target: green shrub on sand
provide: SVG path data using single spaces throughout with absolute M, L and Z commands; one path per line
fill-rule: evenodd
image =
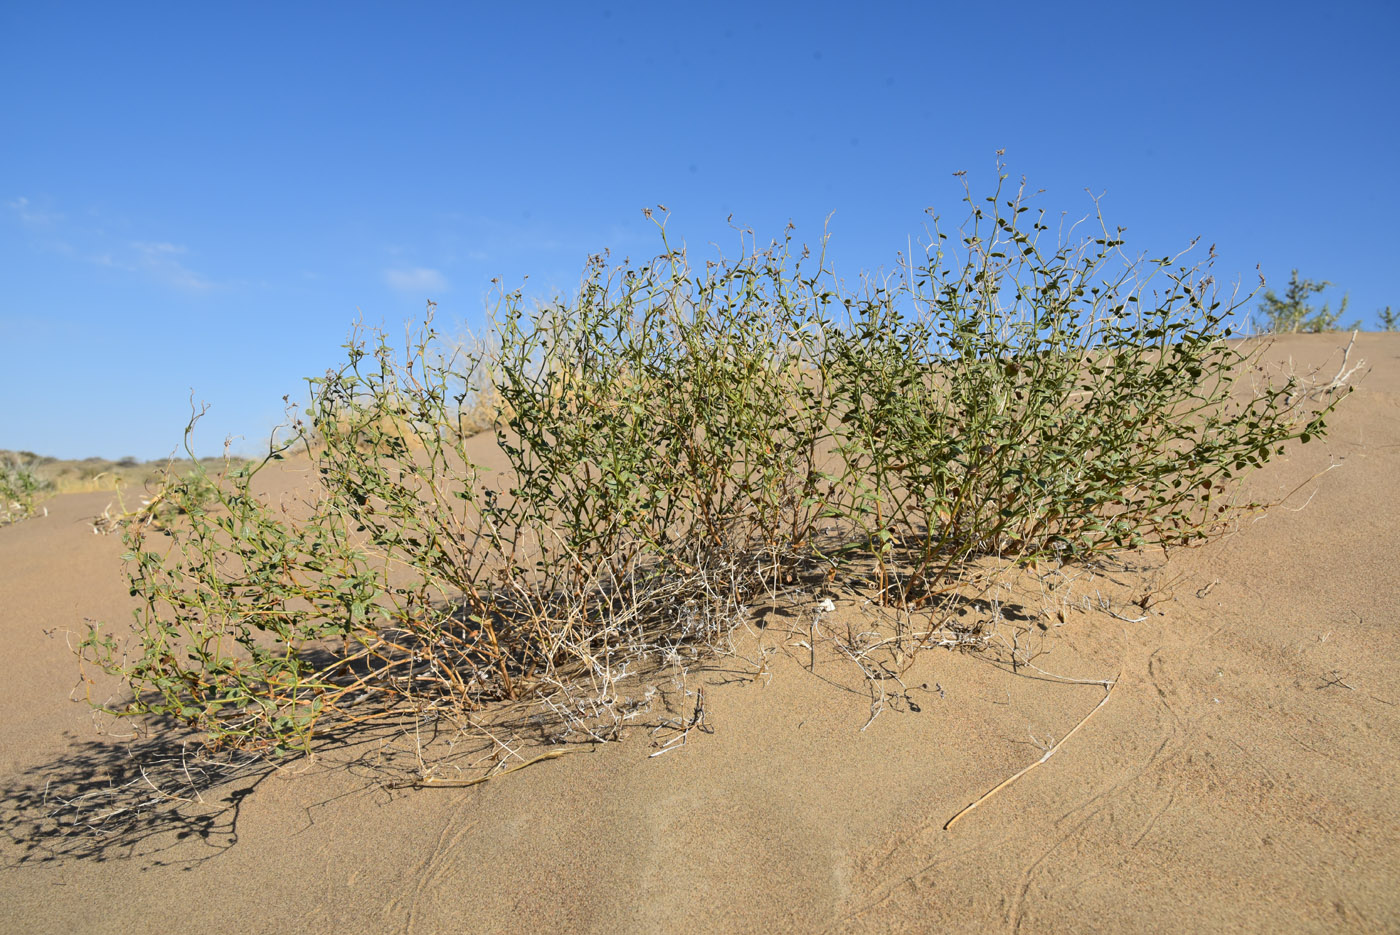
M 795 588 L 861 579 L 873 601 L 927 621 L 898 635 L 903 651 L 962 641 L 948 603 L 993 567 L 1084 562 L 1132 548 L 1189 546 L 1220 534 L 1248 505 L 1236 497 L 1238 479 L 1295 441 L 1319 436 L 1332 405 L 1312 402 L 1287 379 L 1267 381 L 1247 346 L 1225 340 L 1239 303 L 1221 300 L 1207 260 L 1129 259 L 1101 218 L 1089 236 L 1054 236 L 1024 189 L 1007 192 L 1004 176 L 990 198 L 965 197 L 972 213 L 956 236 L 936 231 L 922 256 L 901 257 L 893 273 L 847 289 L 826 262 L 791 239 L 696 265 L 659 224 L 662 252 L 642 266 L 591 258 L 576 298 L 528 311 L 521 292 L 502 294 L 490 347 L 450 348 L 427 321 L 401 350 L 380 334 L 354 334 L 343 367 L 311 381 L 310 404 L 264 460 L 202 480 L 185 477 L 164 494 L 181 522 L 126 530 L 132 592 L 142 600 L 130 638 L 94 625 L 81 648 L 85 661 L 128 681 L 132 697 L 109 711 L 179 717 L 217 744 L 261 750 L 302 746 L 327 725 L 428 717 L 464 724 L 485 706 L 507 701 L 530 707 L 548 736 L 607 739 L 648 704 L 658 675 L 721 646 L 758 601 L 780 601 Z M 258 497 L 253 479 L 265 466 L 303 443 L 312 452 L 319 489 L 300 515 Z M 475 432 L 489 423 L 510 470 L 487 471 Z

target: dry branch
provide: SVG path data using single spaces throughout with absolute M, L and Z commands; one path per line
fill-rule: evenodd
M 1005 780 L 953 815 L 944 826 L 944 831 L 948 830 L 966 814 L 982 804 L 1035 768 L 1046 762 L 1076 733 L 1107 703 L 1121 676 L 1121 671 L 1111 682 L 1102 700 L 1071 730 L 1059 741 L 1046 751 L 1042 757 Z

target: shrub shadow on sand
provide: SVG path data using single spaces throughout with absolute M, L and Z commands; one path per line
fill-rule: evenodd
M 36 766 L 11 779 L 0 803 L 0 827 L 14 845 L 10 867 L 79 860 L 143 859 L 156 866 L 189 865 L 217 856 L 238 842 L 241 803 L 276 767 L 264 759 L 249 756 L 217 757 L 199 753 L 198 744 L 165 734 L 123 742 L 101 739 L 74 741 L 60 758 Z

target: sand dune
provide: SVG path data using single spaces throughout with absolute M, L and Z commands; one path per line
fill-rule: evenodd
M 1139 621 L 1096 609 L 1095 596 L 1145 587 L 1132 573 L 1076 580 L 1041 642 L 1036 664 L 1059 679 L 998 665 L 992 654 L 923 653 L 905 676 L 906 702 L 874 719 L 850 667 L 824 658 L 813 673 L 776 631 L 740 635 L 743 652 L 774 648 L 764 677 L 739 660 L 721 660 L 703 676 L 710 734 L 697 734 L 681 749 L 656 758 L 645 731 L 469 788 L 399 789 L 387 783 L 373 740 L 204 791 L 207 806 L 170 807 L 107 838 L 65 832 L 63 803 L 141 778 L 120 736 L 97 733 L 88 707 L 69 701 L 77 670 L 63 635 L 89 617 L 119 622 L 130 608 L 116 537 L 94 535 L 87 521 L 112 499 L 106 492 L 53 498 L 48 514 L 0 530 L 0 621 L 9 668 L 1 685 L 0 768 L 5 790 L 0 915 L 7 930 L 33 932 L 837 931 L 842 932 L 1271 932 L 1400 930 L 1400 608 L 1400 335 L 1361 335 L 1353 352 L 1373 369 L 1332 420 L 1328 442 L 1289 450 L 1248 482 L 1264 498 L 1287 492 L 1336 463 L 1286 504 L 1225 538 L 1152 572 L 1168 597 Z M 1304 366 L 1322 363 L 1346 338 L 1326 335 L 1282 338 L 1268 353 Z M 1097 707 L 1115 676 L 1112 696 L 1049 760 L 944 830 L 957 811 L 1035 760 Z M 282 478 L 289 490 L 305 480 L 294 464 Z M 146 758 L 171 752 L 141 741 Z

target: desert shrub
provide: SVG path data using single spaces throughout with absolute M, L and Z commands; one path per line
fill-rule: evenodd
M 52 484 L 35 470 L 34 459 L 7 459 L 0 461 L 0 526 L 16 522 L 33 514 L 37 504 L 45 493 L 52 489 Z
M 1299 278 L 1297 269 L 1292 269 L 1289 285 L 1281 299 L 1271 290 L 1266 290 L 1258 310 L 1264 317 L 1264 331 L 1271 333 L 1297 332 L 1314 333 L 1341 330 L 1356 330 L 1360 324 L 1356 322 L 1343 326 L 1341 322 L 1346 312 L 1349 297 L 1344 295 L 1337 311 L 1332 311 L 1326 302 L 1319 310 L 1310 305 L 1309 298 L 1326 290 L 1333 283 Z
M 194 469 L 180 470 L 174 461 L 167 464 L 163 473 L 146 483 L 147 496 L 142 497 L 139 505 L 129 508 L 116 478 L 112 483 L 118 499 L 92 520 L 94 533 L 107 534 L 132 525 L 165 527 L 181 518 L 203 513 L 215 508 L 219 498 L 220 486 L 216 478 L 240 467 L 244 463 L 240 460 L 211 465 L 206 461 L 195 462 Z M 216 473 L 209 472 L 212 465 Z
M 178 715 L 218 742 L 261 749 L 303 744 L 326 720 L 445 717 L 467 724 L 482 707 L 508 701 L 532 707 L 551 738 L 608 738 L 646 707 L 657 675 L 721 645 L 754 604 L 808 582 L 866 581 L 876 602 L 937 616 L 977 562 L 1065 564 L 1140 546 L 1182 547 L 1219 535 L 1248 504 L 1234 496 L 1240 474 L 1265 462 L 1288 442 L 1321 434 L 1331 405 L 1311 408 L 1289 379 L 1269 382 L 1248 349 L 1225 340 L 1239 303 L 1221 300 L 1209 264 L 1125 257 L 1120 231 L 1054 238 L 1022 188 L 1007 194 L 1001 185 L 972 211 L 955 238 L 936 231 L 922 258 L 902 257 L 897 272 L 852 291 L 792 236 L 697 266 L 661 232 L 662 254 L 642 266 L 591 258 L 576 298 L 528 310 L 521 292 L 502 293 L 491 344 L 451 348 L 427 321 L 401 350 L 380 333 L 352 333 L 345 365 L 311 381 L 310 405 L 265 460 L 211 478 L 213 508 L 196 502 L 193 482 L 170 490 L 184 517 L 166 530 L 127 529 L 129 573 L 138 598 L 134 647 L 95 626 L 81 648 L 86 660 L 128 680 L 133 699 L 109 711 Z M 312 453 L 319 483 L 315 499 L 294 509 L 259 498 L 256 474 L 301 443 Z M 489 471 L 468 446 L 487 400 L 505 470 Z

